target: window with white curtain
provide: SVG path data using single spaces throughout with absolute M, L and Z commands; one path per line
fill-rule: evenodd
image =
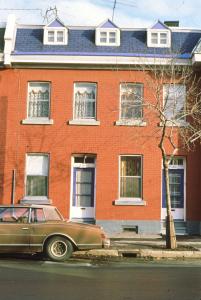
M 49 161 L 49 156 L 46 154 L 28 154 L 26 157 L 26 196 L 48 196 L 48 181 Z
M 50 98 L 50 83 L 46 82 L 29 82 L 28 87 L 28 118 L 34 119 L 37 118 L 49 118 Z
M 95 83 L 89 83 L 82 82 L 78 83 L 74 83 L 74 120 L 95 120 L 96 118 L 96 94 L 97 84 Z

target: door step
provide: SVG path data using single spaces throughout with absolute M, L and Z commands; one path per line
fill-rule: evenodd
M 181 220 L 174 220 L 175 230 L 177 236 L 186 235 L 188 235 L 187 229 L 186 222 Z M 166 234 L 166 230 L 165 221 L 162 221 L 161 224 L 161 232 L 162 234 Z

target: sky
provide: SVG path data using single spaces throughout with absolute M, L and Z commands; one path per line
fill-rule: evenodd
M 33 0 L 0 0 L 0 22 L 5 22 L 8 14 L 15 14 L 19 24 L 46 24 L 48 20 L 44 18 L 47 10 L 56 6 L 59 18 L 67 25 L 72 26 L 97 26 L 107 19 L 112 19 L 114 2 L 115 0 Z M 179 21 L 181 27 L 194 28 L 201 29 L 201 19 L 200 15 L 201 9 L 201 0 L 116 0 L 116 3 L 113 22 L 121 28 L 146 28 L 152 26 L 157 20 L 164 21 L 170 21 L 175 20 Z M 47 15 L 50 21 L 52 16 L 50 12 Z

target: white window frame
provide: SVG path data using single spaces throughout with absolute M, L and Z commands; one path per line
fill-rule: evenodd
M 29 81 L 27 84 L 27 102 L 26 100 L 27 106 L 27 113 L 26 111 L 27 116 L 26 119 L 22 120 L 22 124 L 26 124 L 47 125 L 53 124 L 53 120 L 51 118 L 50 120 L 51 106 L 51 82 L 45 81 Z M 31 83 L 40 84 L 48 84 L 49 93 L 48 106 L 48 116 L 41 116 L 43 117 L 37 116 L 29 116 L 29 108 L 30 102 L 29 95 L 30 87 Z
M 99 125 L 100 123 L 101 122 L 97 121 L 97 88 L 98 86 L 96 82 L 87 82 L 81 81 L 83 82 L 74 82 L 73 99 L 73 120 L 71 120 L 70 119 L 69 124 L 76 125 Z M 79 84 L 87 87 L 87 85 L 90 86 L 90 85 L 95 87 L 95 97 L 94 101 L 95 107 L 94 113 L 95 112 L 93 117 L 80 118 L 76 116 L 75 98 L 76 90 L 76 85 L 80 85 Z
M 48 153 L 28 153 L 26 154 L 25 171 L 25 182 L 24 180 L 25 188 L 25 196 L 23 200 L 27 201 L 32 201 L 36 200 L 38 204 L 40 201 L 44 201 L 44 200 L 49 202 L 48 198 L 49 190 L 49 175 L 50 161 L 50 157 Z M 48 166 L 47 169 L 48 169 L 47 172 L 47 195 L 45 196 L 33 196 L 27 195 L 27 178 L 28 174 L 27 173 L 28 161 L 28 157 L 30 157 L 31 156 L 36 156 L 47 157 Z M 38 176 L 40 176 L 39 174 Z
M 186 178 L 187 164 L 186 157 L 182 156 L 174 156 L 172 159 L 172 161 L 181 160 L 183 161 L 183 164 L 176 164 L 178 163 L 169 164 L 168 169 L 180 169 L 184 170 L 184 221 L 186 221 L 186 184 L 187 180 Z M 162 195 L 161 198 L 161 220 L 163 220 L 162 211 Z M 163 184 L 161 179 L 161 196 L 163 192 Z M 161 161 L 161 163 L 162 173 L 164 170 L 163 165 L 163 161 Z
M 96 31 L 96 45 L 99 46 L 120 46 L 120 29 L 116 28 L 97 28 Z M 110 33 L 114 33 L 115 35 L 115 42 L 110 42 Z M 106 34 L 106 40 L 105 42 L 101 41 L 101 34 L 104 33 Z
M 164 29 L 158 30 L 160 29 L 148 29 L 147 32 L 147 43 L 148 47 L 165 48 L 169 48 L 171 45 L 171 31 L 167 29 L 166 30 Z M 163 34 L 166 34 L 166 42 L 165 44 L 161 43 L 162 36 L 161 38 L 162 33 Z M 152 34 L 156 34 L 157 36 L 157 43 L 153 43 L 152 40 Z
M 130 122 L 135 124 L 135 121 L 137 121 L 136 124 L 141 122 L 143 118 L 143 90 L 144 88 L 143 83 L 127 82 L 124 82 L 120 83 L 120 105 L 119 116 L 119 120 L 121 120 L 121 122 L 125 123 L 125 124 Z M 138 119 L 138 117 L 128 118 L 123 118 L 122 115 L 122 94 L 123 86 L 125 85 L 132 85 L 135 89 L 135 86 L 140 86 L 141 88 L 141 115 Z M 135 101 L 134 102 L 135 104 Z
M 43 43 L 46 45 L 67 45 L 68 39 L 68 33 L 67 28 L 63 27 L 48 27 L 44 28 L 44 36 Z M 63 32 L 63 41 L 57 41 L 58 33 L 59 32 Z M 50 32 L 54 32 L 54 39 L 53 41 L 49 41 L 48 36 L 49 36 L 48 33 Z
M 182 98 L 183 102 L 183 106 L 184 112 L 185 114 L 186 104 L 186 88 L 185 84 L 179 84 L 175 83 L 177 84 L 163 84 L 163 106 L 165 106 L 167 101 L 166 98 L 166 94 L 167 94 L 166 90 L 170 85 L 176 88 L 179 86 L 183 87 L 184 88 L 184 92 L 185 94 Z M 184 115 L 184 118 L 179 120 L 180 119 L 175 119 L 173 118 L 169 120 L 168 121 L 167 125 L 174 126 L 187 126 L 186 118 Z M 165 109 L 164 107 L 164 115 L 166 119 Z M 177 101 L 179 100 L 176 100 L 176 107 L 177 105 Z

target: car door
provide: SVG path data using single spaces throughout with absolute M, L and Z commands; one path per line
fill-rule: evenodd
M 1 207 L 0 210 L 0 251 L 3 252 L 24 252 L 29 251 L 30 232 L 29 217 L 29 208 L 23 207 Z
M 30 247 L 32 251 L 42 251 L 43 247 L 43 244 L 45 239 L 48 234 L 48 230 L 50 229 L 46 221 L 43 208 L 33 208 L 31 209 L 30 228 Z

